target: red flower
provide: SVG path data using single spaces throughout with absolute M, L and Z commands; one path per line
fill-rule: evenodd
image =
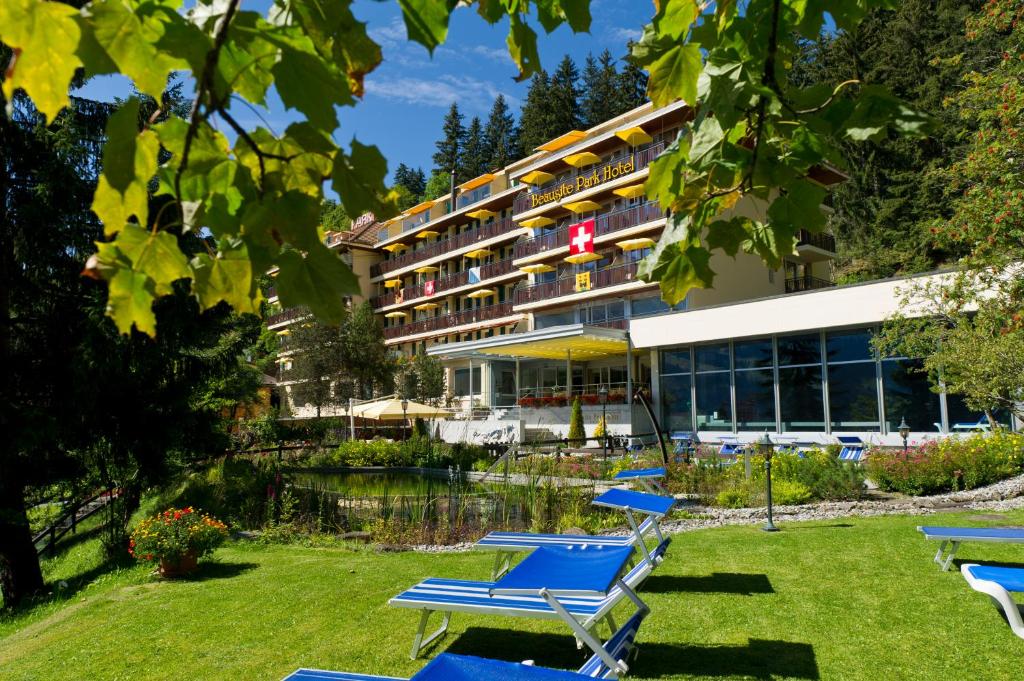
M 182 515 L 183 514 L 179 511 L 175 511 L 174 514 L 174 519 L 177 520 L 181 519 Z

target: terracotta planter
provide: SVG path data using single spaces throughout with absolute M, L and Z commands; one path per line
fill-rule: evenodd
M 187 575 L 195 572 L 198 568 L 198 557 L 195 553 L 190 551 L 177 560 L 161 559 L 159 565 L 159 572 L 162 577 L 169 578 L 173 578 Z

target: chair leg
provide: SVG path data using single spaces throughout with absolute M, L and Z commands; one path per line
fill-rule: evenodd
M 451 612 L 445 612 L 440 627 L 426 638 L 424 638 L 424 634 L 428 620 L 433 611 L 428 610 L 424 610 L 421 617 L 410 655 L 410 659 L 415 660 L 422 649 L 441 636 L 447 631 L 451 616 Z
M 957 541 L 948 542 L 944 540 L 940 545 L 934 560 L 940 567 L 942 571 L 948 571 L 961 542 Z M 947 545 L 950 547 L 948 555 L 944 556 Z
M 605 620 L 609 628 L 609 638 L 613 637 L 617 631 L 618 628 L 612 614 L 609 612 L 606 616 Z

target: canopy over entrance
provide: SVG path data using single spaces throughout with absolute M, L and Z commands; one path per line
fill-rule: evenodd
M 508 358 L 545 359 L 557 360 L 569 357 L 575 361 L 587 361 L 611 356 L 627 354 L 629 348 L 626 331 L 620 329 L 574 324 L 472 341 L 436 346 L 427 350 L 427 354 L 448 359 L 472 357 L 484 355 L 499 356 Z

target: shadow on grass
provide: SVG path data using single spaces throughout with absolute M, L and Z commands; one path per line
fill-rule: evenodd
M 259 567 L 256 563 L 245 562 L 235 563 L 236 562 L 227 563 L 226 562 L 204 562 L 199 564 L 198 570 L 194 573 L 175 578 L 175 581 L 188 581 L 199 582 L 217 579 L 232 578 Z
M 959 558 L 954 558 L 952 565 L 958 570 L 964 564 L 975 564 L 983 566 L 1003 567 L 1012 568 L 1024 568 L 1024 563 L 1018 562 L 1012 562 Z
M 841 523 L 836 523 L 816 525 L 785 525 L 785 531 L 800 530 L 807 530 L 834 529 L 851 528 L 855 526 L 853 524 L 840 522 Z
M 54 547 L 46 552 L 42 557 L 46 559 L 58 558 L 62 556 L 78 545 L 85 542 L 99 537 L 104 528 L 101 524 L 87 529 L 79 530 L 74 533 L 70 533 L 59 539 Z
M 759 679 L 771 679 L 778 676 L 813 680 L 821 679 L 813 647 L 806 643 L 772 640 L 750 639 L 746 645 L 699 646 L 658 644 L 641 642 L 638 646 L 638 657 L 630 664 L 631 672 L 645 677 L 657 677 L 682 675 L 736 677 Z
M 747 595 L 775 593 L 767 575 L 756 573 L 716 573 L 708 575 L 694 576 L 655 575 L 645 581 L 642 591 L 648 593 L 716 593 Z
M 816 681 L 820 676 L 813 647 L 806 643 L 752 639 L 745 645 L 697 646 L 639 642 L 637 657 L 629 662 L 631 673 L 647 677 L 660 677 L 684 675 L 702 676 L 741 677 L 766 680 L 781 676 Z M 572 636 L 565 635 L 516 632 L 513 636 L 505 629 L 471 627 L 449 645 L 445 652 L 486 657 L 514 662 L 533 660 L 539 666 L 577 670 L 590 655 L 589 649 L 577 650 Z

